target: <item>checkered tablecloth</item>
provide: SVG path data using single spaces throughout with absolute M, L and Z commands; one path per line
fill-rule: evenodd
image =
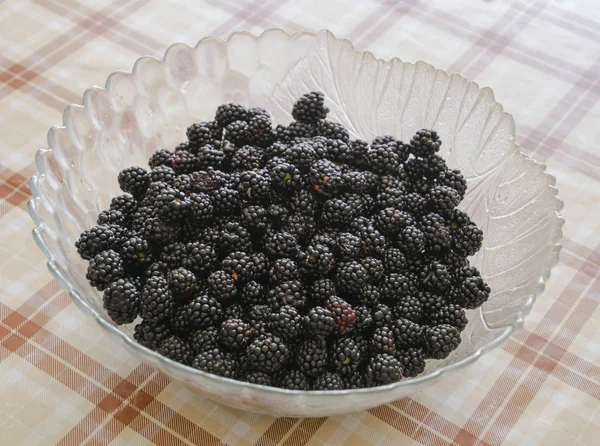
M 600 431 L 600 115 L 600 3 L 596 1 L 510 1 L 490 0 L 438 1 L 258 0 L 245 2 L 232 0 L 0 0 L 0 445 L 79 444 L 323 445 L 476 444 L 547 445 L 598 444 Z M 240 28 L 256 33 L 268 27 L 281 27 L 290 31 L 328 29 L 383 58 L 397 56 L 408 61 L 425 60 L 440 68 L 455 71 L 494 89 L 497 98 L 516 119 L 518 142 L 527 154 L 545 163 L 557 179 L 566 219 L 561 260 L 520 333 L 461 373 L 449 376 L 426 391 L 364 413 L 320 419 L 278 419 L 233 410 L 203 399 L 132 357 L 81 314 L 46 271 L 45 260 L 30 236 L 32 225 L 26 210 L 35 151 L 44 146 L 47 129 L 60 121 L 65 105 L 80 102 L 84 88 L 104 84 L 107 75 L 116 70 L 129 70 L 140 55 L 161 56 L 169 44 L 180 41 L 192 45 L 206 35 L 224 36 Z

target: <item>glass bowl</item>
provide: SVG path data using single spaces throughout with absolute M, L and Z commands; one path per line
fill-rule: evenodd
M 398 59 L 380 60 L 370 53 L 356 51 L 349 41 L 337 38 L 327 31 L 291 34 L 274 28 L 258 36 L 243 32 L 232 34 L 226 41 L 210 37 L 202 40 L 193 48 L 183 44 L 172 44 L 162 60 L 144 56 L 135 63 L 132 72 L 115 72 L 108 77 L 105 88 L 93 87 L 84 92 L 82 105 L 69 105 L 64 112 L 64 125 L 52 127 L 48 135 L 49 148 L 40 150 L 36 158 L 38 173 L 31 180 L 32 197 L 28 208 L 36 226 L 32 234 L 47 258 L 51 273 L 82 310 L 136 357 L 214 400 L 239 409 L 285 417 L 326 416 L 368 409 L 406 396 L 429 386 L 446 373 L 465 367 L 520 328 L 535 299 L 540 294 L 559 256 L 562 221 L 554 178 L 546 172 L 544 165 L 526 157 L 515 143 L 515 129 L 512 115 L 505 113 L 489 88 L 482 88 L 458 74 L 449 74 L 424 62 L 406 63 Z M 146 166 L 148 157 L 160 147 L 172 148 L 185 139 L 186 127 L 196 121 L 212 119 L 216 106 L 228 101 L 270 109 L 277 124 L 291 121 L 290 112 L 294 99 L 311 90 L 321 90 L 327 95 L 331 118 L 345 124 L 352 136 L 370 140 L 376 135 L 390 134 L 405 141 L 419 128 L 436 128 L 443 141 L 441 153 L 452 168 L 460 168 L 468 181 L 468 192 L 461 206 L 485 232 L 483 249 L 471 260 L 494 291 L 485 305 L 468 313 L 469 322 L 461 346 L 445 360 L 429 362 L 424 375 L 382 387 L 340 391 L 291 391 L 240 382 L 208 374 L 172 361 L 136 343 L 132 338 L 133 326 L 115 327 L 102 307 L 102 296 L 85 280 L 86 262 L 82 261 L 73 246 L 81 231 L 94 225 L 97 214 L 108 207 L 111 197 L 120 193 L 116 173 L 130 165 Z

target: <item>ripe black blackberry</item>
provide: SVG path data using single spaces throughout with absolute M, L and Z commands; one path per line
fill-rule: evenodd
M 276 284 L 287 281 L 292 280 L 299 279 L 300 273 L 297 263 L 292 260 L 288 258 L 280 258 L 282 259 L 277 259 L 271 264 L 271 268 L 269 272 L 269 279 L 272 284 Z
M 170 336 L 161 342 L 157 350 L 157 352 L 170 359 L 188 366 L 192 358 L 192 353 L 186 341 L 176 336 Z
M 483 233 L 470 219 L 466 214 L 458 210 L 454 210 L 449 219 L 450 232 L 452 239 L 452 249 L 456 252 L 464 256 L 472 256 L 481 248 L 483 240 Z
M 422 186 L 428 185 L 431 186 L 435 180 L 441 173 L 447 171 L 447 166 L 445 160 L 438 155 L 434 154 L 424 158 L 413 158 L 407 161 L 404 165 L 404 170 L 405 171 L 410 184 L 412 183 L 413 190 L 420 186 L 420 192 L 425 192 L 428 190 Z
M 414 322 L 418 322 L 422 319 L 423 313 L 423 304 L 420 299 L 418 293 L 414 294 L 409 294 L 395 302 L 394 306 L 392 308 L 393 314 L 395 318 L 404 318 Z
M 325 95 L 321 92 L 311 92 L 300 97 L 294 104 L 292 111 L 293 118 L 297 121 L 309 123 L 314 123 L 321 119 L 325 119 L 329 109 L 324 104 Z
M 268 255 L 273 258 L 287 257 L 291 258 L 295 258 L 299 248 L 298 240 L 292 235 L 286 232 L 280 231 L 275 232 L 268 232 L 265 237 L 263 250 Z
M 222 215 L 238 215 L 241 210 L 241 204 L 239 198 L 239 194 L 237 190 L 230 189 L 230 188 L 225 187 L 218 190 L 213 197 L 213 201 L 214 209 L 215 213 Z
M 393 314 L 392 310 L 389 306 L 380 303 L 374 306 L 372 310 L 372 314 L 373 322 L 374 327 L 377 328 L 391 325 L 393 318 Z
M 393 356 L 385 353 L 381 353 L 372 357 L 370 361 L 369 374 L 372 378 L 375 384 L 381 385 L 390 384 L 399 381 L 402 377 L 402 368 L 401 363 Z
M 449 325 L 439 325 L 437 326 L 428 327 L 424 329 L 425 344 L 426 346 L 425 353 L 427 357 L 435 359 L 444 359 L 453 351 L 458 347 L 461 341 L 460 332 L 457 328 Z
M 184 302 L 189 300 L 198 289 L 198 282 L 196 276 L 190 271 L 182 267 L 177 268 L 177 269 L 170 271 L 167 277 L 171 292 L 175 300 Z
M 269 268 L 269 261 L 266 255 L 262 252 L 258 252 L 251 256 L 254 267 L 254 279 L 260 280 L 265 278 L 268 276 Z
M 335 139 L 341 140 L 345 143 L 349 143 L 350 139 L 348 131 L 344 126 L 338 123 L 332 121 L 326 120 L 322 120 L 318 122 L 316 129 L 316 136 L 323 136 L 329 139 Z
M 408 212 L 393 208 L 385 208 L 375 215 L 374 222 L 376 228 L 384 234 L 388 236 L 396 236 L 403 228 L 414 224 L 414 219 Z
M 350 150 L 347 143 L 340 139 L 327 139 L 326 142 L 327 158 L 340 162 L 348 161 L 350 157 Z
M 356 322 L 356 313 L 350 304 L 342 298 L 335 296 L 328 298 L 326 308 L 332 313 L 336 327 L 336 334 L 343 336 L 352 331 Z
M 424 266 L 419 274 L 419 278 L 421 281 L 423 286 L 427 289 L 441 293 L 447 292 L 451 285 L 451 277 L 445 265 L 434 261 Z
M 386 353 L 392 355 L 396 352 L 396 347 L 394 337 L 394 331 L 388 326 L 383 326 L 375 328 L 372 338 L 372 348 L 375 353 Z
M 303 173 L 307 173 L 316 159 L 316 154 L 312 146 L 308 143 L 300 143 L 291 146 L 287 149 L 284 155 L 285 159 L 297 168 Z
M 176 243 L 171 243 L 162 247 L 160 254 L 160 260 L 166 264 L 170 266 L 175 267 L 182 264 L 185 257 L 185 250 L 186 252 L 185 244 L 181 242 L 174 242 Z
M 144 319 L 150 322 L 155 322 L 166 319 L 170 317 L 174 307 L 174 303 L 167 280 L 163 277 L 155 276 L 147 279 L 142 289 L 142 293 L 140 301 L 140 316 Z
M 339 198 L 332 198 L 325 201 L 321 215 L 321 223 L 326 226 L 332 228 L 345 228 L 357 214 L 357 210 L 347 202 Z
M 417 323 L 411 320 L 400 317 L 392 323 L 391 327 L 396 347 L 400 349 L 404 349 L 410 347 L 421 346 L 423 343 L 423 334 L 422 327 Z
M 271 191 L 270 177 L 265 170 L 248 170 L 250 171 L 241 172 L 238 178 L 237 190 L 240 195 L 241 199 L 258 203 L 265 203 L 269 198 Z
M 445 265 L 453 281 L 460 276 L 459 272 L 461 271 L 463 267 L 468 266 L 468 260 L 462 255 L 452 250 L 447 250 L 443 255 L 439 257 L 441 262 Z
M 468 322 L 465 312 L 458 304 L 449 303 L 436 312 L 428 315 L 428 320 L 431 325 L 440 325 L 444 324 L 453 326 L 462 331 L 465 329 Z
M 427 212 L 427 200 L 423 196 L 418 193 L 414 192 L 410 192 L 404 196 L 404 200 L 402 208 L 404 210 L 416 217 L 419 217 L 423 215 Z
M 359 167 L 366 167 L 366 160 L 365 156 L 369 148 L 369 146 L 367 142 L 363 140 L 353 140 L 349 142 L 349 152 L 351 159 L 352 165 Z
M 282 306 L 289 305 L 297 309 L 303 309 L 306 303 L 306 294 L 302 283 L 298 280 L 294 280 L 290 281 L 284 282 L 274 286 L 269 290 L 267 297 L 268 303 L 273 310 L 276 311 Z
M 127 324 L 133 322 L 138 315 L 139 305 L 141 294 L 138 286 L 133 279 L 125 278 L 121 278 L 112 283 L 104 290 L 103 299 L 103 307 L 106 309 L 109 316 L 117 325 Z
M 192 367 L 202 371 L 229 378 L 235 378 L 238 372 L 236 363 L 225 355 L 221 350 L 217 348 L 207 349 L 200 352 L 192 361 Z
M 203 351 L 209 350 L 213 349 L 218 348 L 219 336 L 219 330 L 214 327 L 210 327 L 205 329 L 197 329 L 191 332 L 188 337 L 188 342 L 192 351 L 196 355 Z
M 155 261 L 145 270 L 142 278 L 143 282 L 151 277 L 159 277 L 166 278 L 167 273 L 170 269 L 168 265 L 161 261 Z
M 253 327 L 254 331 L 259 334 L 263 334 L 271 332 L 270 325 L 270 315 L 272 312 L 271 308 L 267 305 L 257 304 L 249 307 L 245 316 L 244 319 L 246 321 Z
M 156 199 L 154 205 L 157 210 L 160 219 L 168 223 L 174 224 L 184 219 L 188 214 L 191 203 L 185 194 L 176 189 L 167 186 Z
M 371 308 L 380 303 L 381 297 L 380 286 L 370 283 L 368 283 L 358 290 L 353 292 L 353 296 L 358 303 L 365 305 Z
M 246 121 L 248 118 L 248 110 L 243 106 L 239 104 L 231 103 L 227 103 L 229 104 L 220 105 L 217 109 L 215 117 L 215 121 L 219 127 L 224 128 L 229 124 L 236 121 Z
M 108 287 L 110 283 L 120 278 L 125 274 L 124 265 L 122 260 L 118 253 L 111 249 L 97 253 L 89 262 L 86 277 L 90 282 L 91 285 L 101 291 Z
M 461 200 L 463 199 L 467 188 L 467 183 L 465 179 L 460 170 L 456 169 L 449 169 L 439 173 L 436 180 L 438 184 L 444 186 L 448 186 L 452 188 L 457 191 L 459 195 Z
M 368 282 L 368 271 L 359 261 L 350 261 L 339 265 L 335 276 L 336 286 L 339 289 L 345 292 L 351 292 L 361 288 Z
M 383 263 L 386 273 L 399 273 L 403 271 L 405 267 L 406 263 L 406 258 L 404 254 L 400 249 L 396 248 L 389 248 L 385 254 Z
M 258 115 L 249 120 L 248 125 L 248 141 L 261 147 L 267 147 L 273 140 L 275 135 L 273 130 L 271 121 L 268 116 Z
M 172 333 L 179 336 L 183 338 L 187 337 L 190 331 L 189 322 L 187 312 L 187 307 L 184 305 L 179 306 L 176 304 L 173 310 L 169 319 L 169 323 L 170 327 Z
M 160 182 L 165 183 L 169 185 L 174 185 L 177 177 L 178 177 L 174 169 L 169 166 L 157 166 L 150 171 L 150 176 L 151 182 L 149 187 L 154 183 Z M 145 197 L 149 194 L 147 189 Z
M 264 285 L 255 281 L 250 281 L 244 285 L 241 291 L 240 296 L 241 300 L 243 304 L 249 306 L 261 304 L 265 302 L 266 289 Z
M 316 337 L 326 338 L 334 332 L 336 328 L 336 323 L 331 312 L 325 308 L 318 306 L 316 306 L 309 310 L 308 314 L 304 318 L 304 325 L 306 328 L 307 332 Z
M 312 390 L 342 390 L 345 388 L 345 384 L 342 378 L 339 374 L 326 371 L 321 375 L 316 378 L 313 382 L 311 386 Z
M 335 243 L 336 247 L 335 251 L 337 256 L 341 260 L 353 260 L 358 257 L 362 249 L 362 243 L 359 237 L 350 233 L 344 232 L 337 235 Z
M 400 188 L 393 187 L 381 190 L 375 197 L 375 209 L 384 209 L 388 208 L 399 209 L 404 209 L 405 207 L 406 194 L 404 190 Z
M 310 377 L 315 377 L 321 374 L 326 368 L 328 364 L 328 358 L 327 345 L 324 339 L 316 337 L 309 337 L 300 343 L 295 355 L 296 363 L 301 371 Z
M 384 273 L 384 266 L 382 261 L 376 258 L 372 257 L 365 257 L 360 260 L 360 263 L 367 272 L 367 281 L 373 283 L 378 283 L 382 277 Z
M 224 224 L 218 234 L 218 244 L 215 246 L 220 253 L 227 253 L 237 251 L 252 251 L 252 245 L 251 236 L 247 229 L 238 222 L 231 220 Z
M 397 352 L 395 356 L 401 364 L 403 377 L 414 377 L 424 372 L 426 364 L 424 356 L 421 348 L 408 348 Z
M 363 333 L 368 332 L 373 325 L 373 318 L 371 313 L 371 309 L 364 305 L 354 306 L 355 313 L 357 314 L 356 321 L 354 328 L 354 332 Z
M 200 166 L 199 160 L 197 156 L 189 151 L 185 150 L 176 151 L 173 156 L 172 167 L 174 171 L 178 174 L 182 174 L 191 173 L 199 170 Z
M 220 169 L 225 160 L 225 154 L 221 150 L 216 148 L 209 144 L 207 144 L 199 148 L 197 152 L 198 161 L 198 165 L 200 169 L 206 169 L 211 168 Z
M 220 327 L 220 343 L 226 348 L 235 351 L 244 350 L 248 345 L 250 343 L 253 332 L 252 326 L 238 318 L 232 318 L 223 321 Z
M 316 125 L 311 123 L 305 123 L 296 121 L 292 121 L 287 127 L 283 128 L 278 126 L 276 130 L 277 139 L 279 139 L 285 143 L 294 144 L 298 138 L 310 138 L 315 136 L 316 129 Z
M 162 341 L 170 336 L 169 326 L 163 323 L 163 321 L 157 321 L 143 320 L 135 326 L 133 338 L 142 345 L 153 350 L 156 350 Z
M 240 379 L 243 381 L 253 384 L 261 385 L 266 386 L 272 386 L 272 380 L 271 376 L 263 372 L 259 371 L 247 371 Z
M 265 334 L 259 336 L 250 343 L 247 349 L 247 355 L 248 366 L 252 369 L 262 371 L 266 373 L 273 373 L 282 368 L 289 359 L 290 351 L 281 338 L 273 335 Z
M 239 172 L 250 169 L 257 169 L 262 167 L 262 151 L 255 147 L 246 145 L 236 150 L 228 157 L 229 169 L 235 172 Z
M 384 276 L 380 289 L 382 296 L 387 302 L 394 303 L 404 297 L 416 294 L 417 290 L 417 284 L 413 275 L 406 273 L 389 273 Z
M 395 246 L 405 249 L 407 253 L 412 254 L 417 254 L 421 253 L 425 248 L 425 235 L 421 230 L 414 226 L 409 226 L 401 230 Z
M 251 280 L 254 274 L 254 265 L 250 256 L 242 251 L 236 251 L 227 255 L 221 262 L 222 269 L 237 282 L 243 283 Z
M 335 340 L 331 343 L 329 351 L 329 361 L 334 370 L 342 376 L 349 376 L 356 372 L 361 362 L 361 354 L 359 346 L 357 346 L 354 340 L 350 338 L 344 338 Z
M 231 176 L 221 171 L 210 168 L 204 171 L 200 171 L 190 174 L 190 185 L 192 191 L 197 192 L 210 193 L 225 185 L 229 180 Z
M 373 226 L 370 224 L 364 228 L 357 234 L 361 239 L 363 246 L 363 254 L 370 256 L 383 257 L 388 247 L 388 239 Z
M 150 183 L 150 175 L 146 170 L 140 167 L 135 166 L 129 167 L 121 171 L 118 176 L 119 187 L 125 192 L 127 192 L 137 199 L 141 199 L 146 191 Z
M 355 171 L 351 171 L 343 173 L 342 180 L 345 189 L 353 193 L 360 194 L 364 193 L 367 189 L 367 178 L 363 172 Z
M 153 254 L 153 249 L 148 241 L 138 236 L 134 236 L 126 240 L 121 247 L 120 252 L 122 258 L 126 266 L 136 268 L 150 265 L 154 261 Z
M 430 210 L 444 216 L 450 216 L 460 201 L 460 196 L 457 191 L 448 186 L 438 186 L 431 188 L 426 196 L 428 204 Z
M 241 219 L 243 223 L 249 230 L 259 232 L 266 230 L 268 226 L 269 221 L 268 214 L 267 210 L 263 207 L 259 205 L 247 205 L 242 211 Z
M 240 303 L 234 302 L 225 303 L 225 304 L 222 308 L 222 320 L 235 319 L 241 319 L 245 316 L 246 312 L 246 308 Z
M 189 205 L 189 209 L 188 214 L 192 219 L 190 223 L 194 225 L 199 225 L 208 223 L 213 218 L 214 210 L 211 197 L 201 191 L 197 193 L 190 193 L 188 197 Z
M 173 152 L 165 149 L 159 149 L 150 157 L 149 161 L 149 165 L 152 170 L 160 166 L 166 166 L 171 167 L 173 158 Z
M 424 157 L 432 155 L 440 150 L 441 141 L 436 131 L 425 129 L 421 129 L 411 139 L 409 148 L 410 152 L 416 157 Z
M 291 234 L 298 240 L 300 244 L 305 245 L 308 240 L 313 236 L 317 229 L 317 224 L 315 219 L 308 215 L 294 213 L 296 214 L 291 214 L 282 230 Z
M 138 208 L 139 204 L 137 200 L 131 195 L 127 194 L 122 194 L 112 198 L 109 206 L 109 210 L 114 211 L 118 211 L 122 213 L 127 221 L 131 220 L 132 217 Z
M 219 139 L 219 133 L 217 125 L 213 120 L 209 122 L 199 122 L 193 124 L 187 128 L 186 135 L 189 141 L 191 146 L 198 148 L 211 143 L 215 139 Z
M 273 333 L 283 339 L 285 342 L 292 343 L 301 337 L 303 330 L 302 317 L 294 307 L 285 305 L 287 306 L 281 306 L 278 311 L 272 312 L 270 315 L 270 326 Z
M 425 236 L 426 248 L 433 252 L 441 252 L 449 246 L 451 241 L 450 232 L 447 226 L 446 226 L 444 218 L 435 213 L 429 213 L 420 218 L 419 227 Z
M 185 245 L 185 253 L 182 260 L 182 266 L 196 274 L 202 276 L 211 271 L 215 264 L 217 259 L 216 253 L 211 246 L 198 242 L 190 242 Z
M 225 138 L 232 142 L 237 146 L 240 147 L 244 145 L 249 142 L 249 138 L 248 123 L 244 121 L 235 121 L 228 124 L 225 128 Z
M 313 190 L 319 195 L 325 197 L 332 197 L 338 194 L 342 188 L 343 182 L 342 172 L 339 167 L 329 160 L 323 159 L 316 161 L 311 167 L 308 176 L 308 180 Z
M 384 145 L 372 145 L 366 154 L 366 159 L 370 170 L 381 175 L 388 173 L 394 173 L 399 169 L 401 160 L 397 153 L 395 151 L 393 146 L 389 144 Z
M 193 193 L 193 174 L 197 172 L 191 173 L 181 173 L 175 176 L 171 183 L 172 183 L 172 187 L 181 192 L 187 195 Z M 150 187 L 152 187 L 154 183 L 152 183 Z M 156 197 L 160 194 L 155 194 Z M 145 195 L 148 196 L 148 193 Z
M 280 229 L 287 224 L 288 219 L 290 214 L 290 210 L 282 204 L 274 203 L 267 207 L 267 211 L 270 219 L 270 227 L 273 231 L 266 233 L 268 235 L 274 234 L 275 230 Z
M 268 170 L 271 180 L 271 185 L 275 191 L 284 195 L 284 196 L 297 189 L 301 185 L 303 180 L 299 170 L 292 164 L 284 161 L 280 159 L 276 159 L 274 163 L 269 164 Z
M 433 314 L 439 311 L 447 304 L 447 300 L 444 296 L 427 291 L 423 292 L 419 292 L 416 297 L 418 297 L 422 307 L 422 318 L 421 322 L 426 324 L 429 318 L 429 315 Z
M 303 188 L 296 192 L 290 199 L 289 204 L 290 209 L 291 209 L 298 213 L 310 216 L 314 216 L 316 212 L 320 209 L 320 203 L 307 189 Z
M 293 390 L 310 390 L 310 383 L 306 375 L 302 371 L 295 369 L 286 369 L 277 374 L 276 381 L 276 386 L 284 389 Z
M 312 303 L 321 305 L 325 303 L 329 298 L 336 295 L 337 291 L 335 285 L 333 281 L 329 279 L 318 279 L 312 282 L 308 288 L 308 292 Z
M 462 269 L 459 274 L 460 278 L 456 285 L 450 293 L 450 300 L 464 308 L 471 309 L 477 308 L 479 307 L 488 300 L 491 290 L 487 283 L 483 280 L 479 272 L 476 268 L 467 266 Z
M 215 324 L 219 323 L 222 317 L 222 306 L 216 299 L 206 294 L 200 294 L 193 298 L 187 305 L 187 312 L 190 328 L 207 328 Z
M 97 218 L 97 225 L 111 225 L 126 226 L 126 222 L 125 217 L 120 211 L 109 210 L 105 210 L 100 212 Z
M 108 225 L 99 225 L 83 231 L 75 244 L 78 254 L 85 260 L 90 260 L 102 251 L 114 248 L 116 244 L 116 239 L 114 231 Z

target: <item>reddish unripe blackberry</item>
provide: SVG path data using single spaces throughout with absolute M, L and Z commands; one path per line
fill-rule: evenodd
M 328 299 L 326 307 L 332 314 L 336 325 L 336 333 L 343 336 L 348 334 L 353 329 L 356 322 L 356 314 L 351 305 L 341 298 L 335 296 Z

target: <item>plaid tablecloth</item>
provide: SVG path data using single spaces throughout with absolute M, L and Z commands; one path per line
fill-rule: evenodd
M 600 1 L 437 1 L 259 0 L 246 2 L 231 0 L 95 0 L 0 0 L 0 445 L 35 444 L 88 444 L 315 445 L 482 444 L 547 445 L 598 444 L 600 429 L 600 103 Z M 549 169 L 557 178 L 566 220 L 561 258 L 545 291 L 526 320 L 525 329 L 460 374 L 450 376 L 420 394 L 363 413 L 320 419 L 276 419 L 233 410 L 194 395 L 186 388 L 136 360 L 84 318 L 46 271 L 45 260 L 34 244 L 26 206 L 30 193 L 26 182 L 34 170 L 34 152 L 45 145 L 47 128 L 60 121 L 65 105 L 80 102 L 84 88 L 103 84 L 109 72 L 129 69 L 141 54 L 161 56 L 171 42 L 194 44 L 205 35 L 225 36 L 234 30 L 245 29 L 255 33 L 269 27 L 281 27 L 291 31 L 327 28 L 382 57 L 398 56 L 407 61 L 425 60 L 440 68 L 455 71 L 494 89 L 497 99 L 516 117 L 519 144 L 529 155 L 548 164 Z

